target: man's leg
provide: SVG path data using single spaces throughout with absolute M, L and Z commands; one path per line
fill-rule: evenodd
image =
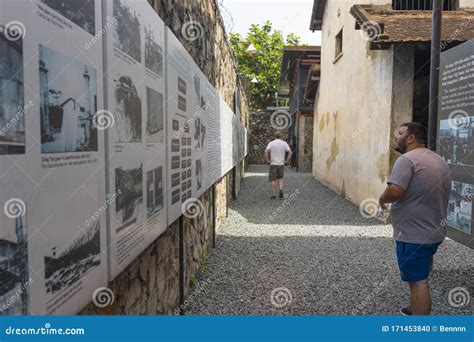
M 283 198 L 284 197 L 283 193 L 284 181 L 284 166 L 278 166 L 278 172 L 277 177 L 278 175 L 279 189 L 279 198 Z
M 272 199 L 276 197 L 277 180 L 277 175 L 276 171 L 277 171 L 275 166 L 271 165 L 269 167 L 269 181 L 271 182 L 272 194 Z
M 410 306 L 412 315 L 429 315 L 431 311 L 431 305 L 432 305 L 430 293 L 428 285 L 428 280 L 424 280 L 420 281 L 414 282 L 409 282 L 411 298 L 410 296 Z
M 275 196 L 276 198 L 276 191 L 277 185 L 277 181 L 273 181 L 271 182 L 272 188 L 272 196 Z

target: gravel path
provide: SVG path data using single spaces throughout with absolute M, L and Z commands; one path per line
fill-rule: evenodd
M 265 166 L 251 166 L 246 174 L 239 197 L 230 205 L 228 218 L 224 219 L 218 231 L 216 248 L 212 250 L 206 267 L 198 276 L 198 282 L 187 296 L 185 314 L 194 315 L 397 315 L 400 307 L 407 305 L 409 298 L 408 286 L 400 280 L 393 243 L 391 226 L 382 225 L 377 221 L 364 218 L 356 207 L 313 179 L 310 174 L 297 174 L 286 167 L 286 200 L 270 200 L 270 191 Z M 434 261 L 434 272 L 430 283 L 433 300 L 433 315 L 474 315 L 474 287 L 472 281 L 474 273 L 474 251 L 448 239 L 440 247 Z M 468 304 L 458 307 L 450 306 L 448 299 L 449 292 L 456 287 L 463 287 L 471 294 L 467 297 L 461 292 L 454 300 L 471 300 Z

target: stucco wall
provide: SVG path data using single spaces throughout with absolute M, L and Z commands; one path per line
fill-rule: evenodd
M 462 8 L 474 8 L 474 0 L 459 0 L 459 7 Z
M 359 203 L 368 198 L 377 198 L 384 189 L 390 165 L 390 141 L 393 134 L 391 115 L 393 80 L 393 50 L 373 51 L 367 49 L 367 42 L 360 31 L 355 31 L 355 20 L 348 10 L 355 3 L 372 3 L 368 1 L 356 1 L 335 0 L 328 1 L 322 27 L 321 80 L 316 98 L 316 106 L 314 124 L 313 153 L 313 176 L 355 203 Z M 343 27 L 343 56 L 335 63 L 335 37 Z M 378 4 L 387 4 L 391 1 L 371 1 Z

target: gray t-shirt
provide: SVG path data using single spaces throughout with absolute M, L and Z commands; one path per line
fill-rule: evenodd
M 446 226 L 443 222 L 446 218 L 448 201 L 451 189 L 451 172 L 447 163 L 437 154 L 425 148 L 416 148 L 399 157 L 395 163 L 392 173 L 388 181 L 389 184 L 397 184 L 407 191 L 401 200 L 393 203 L 391 209 L 395 240 L 405 242 L 423 244 L 435 243 L 443 241 L 446 235 Z

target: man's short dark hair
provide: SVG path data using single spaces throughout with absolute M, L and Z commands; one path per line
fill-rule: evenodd
M 417 122 L 406 122 L 401 125 L 401 127 L 407 127 L 407 131 L 409 135 L 414 135 L 416 140 L 419 144 L 422 144 L 426 145 L 427 143 L 427 131 L 426 127 L 422 124 Z
M 277 131 L 274 133 L 274 137 L 277 139 L 281 139 L 282 135 L 283 134 L 279 131 Z

